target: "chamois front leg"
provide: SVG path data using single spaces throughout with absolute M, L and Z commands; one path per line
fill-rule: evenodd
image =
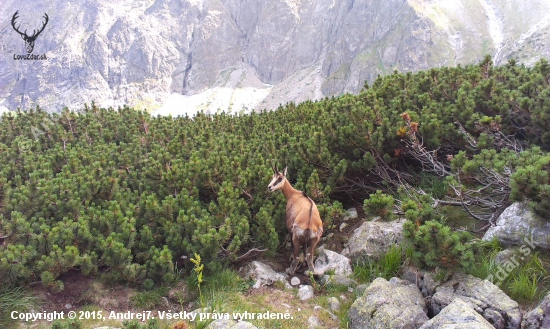
M 290 275 L 294 275 L 294 274 L 299 263 L 300 245 L 299 241 L 297 237 L 293 236 L 292 241 L 293 247 L 294 249 L 292 262 L 289 268 L 286 269 L 286 272 Z

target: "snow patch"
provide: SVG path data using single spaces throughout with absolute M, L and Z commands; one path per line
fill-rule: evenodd
M 504 39 L 503 29 L 504 25 L 502 16 L 501 16 L 496 7 L 491 0 L 479 0 L 479 2 L 484 9 L 488 19 L 488 23 L 489 33 L 493 42 L 496 51 L 493 57 L 495 58 L 494 62 L 497 62 L 499 58 L 500 53 L 503 47 Z
M 264 89 L 247 87 L 241 88 L 216 87 L 191 96 L 176 94 L 172 94 L 167 98 L 162 107 L 152 113 L 152 115 L 193 116 L 199 112 L 203 111 L 208 114 L 219 113 L 223 111 L 233 114 L 244 114 L 249 113 L 270 93 L 271 88 Z
M 300 17 L 298 11 L 300 4 L 300 0 L 283 0 L 287 5 L 290 9 L 293 14 L 298 21 L 300 21 Z

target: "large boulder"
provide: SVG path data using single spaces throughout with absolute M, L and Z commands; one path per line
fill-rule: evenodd
M 426 304 L 422 295 L 416 286 L 407 281 L 394 278 L 388 281 L 383 278 L 376 278 L 365 291 L 362 297 L 358 298 L 352 305 L 349 312 L 350 322 L 350 328 L 388 328 L 415 329 L 428 321 Z
M 539 304 L 539 305 L 532 310 L 526 313 L 523 320 L 521 327 L 523 329 L 531 329 L 546 328 L 550 328 L 550 292 L 545 297 Z
M 420 329 L 456 328 L 465 329 L 491 329 L 495 328 L 468 304 L 457 298 L 447 306 L 436 316 L 421 326 Z
M 495 238 L 504 245 L 511 246 L 509 245 L 525 246 L 531 248 L 538 247 L 550 250 L 550 221 L 542 218 L 531 211 L 525 203 L 516 202 L 504 210 L 498 219 L 495 226 L 490 228 L 484 235 L 483 240 L 489 241 Z
M 334 274 L 342 276 L 348 276 L 353 273 L 350 259 L 342 255 L 330 250 L 323 248 L 318 249 L 319 254 L 315 262 L 315 270 L 316 274 L 321 275 L 328 271 L 334 271 Z
M 398 244 L 402 239 L 403 224 L 406 220 L 403 219 L 390 222 L 385 222 L 371 221 L 363 223 L 360 227 L 355 230 L 349 239 L 341 255 L 356 259 L 364 255 L 373 258 L 379 258 L 387 252 L 393 244 Z
M 436 293 L 431 297 L 430 308 L 432 314 L 437 315 L 447 306 L 457 299 L 459 299 L 468 304 L 488 321 L 497 329 L 507 328 L 512 329 L 520 328 L 522 316 L 518 303 L 513 300 L 509 297 L 497 286 L 487 280 L 482 280 L 471 275 L 467 275 L 460 273 L 455 273 L 451 279 L 443 284 L 436 288 Z
M 255 280 L 253 288 L 259 288 L 267 285 L 271 285 L 278 281 L 283 282 L 287 288 L 292 288 L 287 281 L 288 275 L 285 273 L 278 273 L 273 270 L 270 266 L 257 261 L 254 261 L 249 264 L 245 270 L 246 274 L 246 278 L 251 278 Z

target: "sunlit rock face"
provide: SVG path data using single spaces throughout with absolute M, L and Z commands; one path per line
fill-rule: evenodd
M 64 105 L 75 110 L 92 101 L 101 106 L 118 106 L 124 104 L 165 114 L 192 113 L 199 110 L 213 113 L 219 111 L 242 113 L 265 108 L 272 109 L 291 101 L 296 102 L 357 91 L 377 77 L 395 71 L 416 71 L 440 66 L 475 63 L 490 53 L 498 65 L 512 57 L 529 66 L 542 57 L 550 58 L 550 0 L 340 0 L 172 0 L 70 1 L 52 0 L 23 2 L 7 0 L 0 7 L 2 46 L 0 50 L 0 110 L 41 106 L 51 111 L 60 111 Z M 50 19 L 35 41 L 33 55 L 47 55 L 45 60 L 23 60 L 14 58 L 28 53 L 25 42 L 10 24 L 17 10 L 15 26 L 29 34 L 43 24 L 45 13 Z

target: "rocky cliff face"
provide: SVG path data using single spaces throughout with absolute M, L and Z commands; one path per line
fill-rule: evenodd
M 289 101 L 299 101 L 361 90 L 365 81 L 372 81 L 380 74 L 388 74 L 394 70 L 413 71 L 444 65 L 468 64 L 478 61 L 486 54 L 492 54 L 497 65 L 513 57 L 529 65 L 542 57 L 550 57 L 550 0 L 340 0 L 134 0 L 72 2 L 53 0 L 23 2 L 8 0 L 0 8 L 0 34 L 2 38 L 0 57 L 0 106 L 10 109 L 31 107 L 37 104 L 49 110 L 58 111 L 64 105 L 76 110 L 93 100 L 101 106 L 116 106 L 127 104 L 164 114 L 190 112 L 200 109 L 208 111 L 227 110 L 234 112 L 276 107 Z M 26 54 L 25 43 L 10 23 L 16 10 L 20 13 L 16 21 L 20 31 L 31 31 L 41 26 L 44 12 L 49 16 L 48 24 L 36 40 L 33 55 L 46 54 L 46 60 L 16 60 L 14 56 Z

